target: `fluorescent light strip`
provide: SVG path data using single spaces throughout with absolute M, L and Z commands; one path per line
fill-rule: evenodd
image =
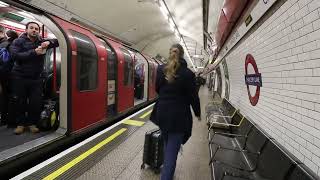
M 159 5 L 160 9 L 161 12 L 165 18 L 166 20 L 168 17 L 168 13 L 169 15 L 168 11 L 165 6 L 163 2 L 161 0 L 160 3 L 160 7 Z
M 25 25 L 20 24 L 7 20 L 2 20 L 1 23 L 11 26 L 22 29 L 25 29 Z
M 179 32 L 176 31 L 175 33 L 175 37 L 176 36 L 178 41 L 182 40 L 181 39 L 181 37 L 179 33 Z
M 164 1 L 165 0 L 159 0 L 159 6 L 160 10 L 165 17 L 166 18 L 168 18 L 169 25 L 171 30 L 176 33 L 176 37 L 178 37 L 178 41 L 179 40 L 183 41 L 184 45 L 185 52 L 189 60 L 192 65 L 194 70 L 197 72 L 197 69 L 196 69 L 194 64 L 191 58 L 185 42 L 184 39 L 175 23 L 173 18 L 170 13 L 170 12 L 167 7 Z M 178 33 L 180 35 L 177 35 Z

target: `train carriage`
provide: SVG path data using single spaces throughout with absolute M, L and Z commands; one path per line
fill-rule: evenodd
M 1 15 L 0 24 L 5 25 L 7 29 L 21 30 L 27 22 L 32 21 L 39 23 L 41 27 L 41 35 L 45 38 L 56 38 L 60 46 L 47 52 L 45 60 L 44 71 L 42 74 L 44 88 L 43 97 L 44 109 L 48 103 L 55 104 L 54 115 L 50 115 L 51 120 L 55 120 L 58 124 L 54 129 L 46 130 L 34 135 L 28 133 L 18 136 L 13 134 L 13 130 L 2 126 L 0 130 L 0 142 L 1 146 L 0 151 L 0 175 L 4 174 L 8 172 L 14 173 L 13 168 L 17 167 L 21 168 L 25 164 L 47 153 L 52 153 L 54 149 L 68 142 L 73 142 L 76 138 L 78 141 L 89 134 L 95 132 L 120 118 L 141 108 L 149 104 L 154 101 L 156 97 L 155 88 L 155 79 L 157 64 L 153 59 L 139 52 L 108 36 L 96 33 L 90 29 L 65 20 L 29 6 L 11 1 L 7 1 L 7 3 L 1 2 L 6 7 L 0 7 L 0 11 Z M 139 90 L 137 84 L 135 84 L 135 76 L 139 76 Z M 4 141 L 5 138 L 10 141 Z

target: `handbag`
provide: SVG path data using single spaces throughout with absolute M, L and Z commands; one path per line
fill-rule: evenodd
M 155 125 L 159 126 L 159 122 L 156 115 L 158 103 L 158 101 L 156 101 L 153 107 L 153 109 L 150 116 L 150 121 L 154 123 Z

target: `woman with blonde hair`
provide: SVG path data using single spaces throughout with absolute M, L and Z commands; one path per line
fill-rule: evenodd
M 156 90 L 159 96 L 158 99 L 156 111 L 156 120 L 159 124 L 164 140 L 164 160 L 163 167 L 161 171 L 161 180 L 169 180 L 173 179 L 175 169 L 176 165 L 177 155 L 182 144 L 185 144 L 191 135 L 192 129 L 192 116 L 190 108 L 190 104 L 192 107 L 195 115 L 200 121 L 200 103 L 198 94 L 196 90 L 195 77 L 194 73 L 189 69 L 187 68 L 187 64 L 184 58 L 184 50 L 180 44 L 175 44 L 171 46 L 169 54 L 169 60 L 167 64 L 159 66 L 157 73 L 156 84 Z

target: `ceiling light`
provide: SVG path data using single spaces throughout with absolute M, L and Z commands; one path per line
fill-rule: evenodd
M 184 50 L 186 55 L 193 67 L 194 71 L 197 71 L 197 69 L 196 69 L 192 59 L 190 56 L 189 52 L 187 48 L 187 46 L 184 39 L 174 21 L 174 20 L 165 3 L 164 0 L 159 0 L 159 7 L 161 12 L 165 17 L 168 21 L 170 28 L 175 35 L 178 39 L 180 42 L 178 43 L 183 43 Z
M 204 58 L 204 56 L 202 55 L 193 55 L 193 58 Z
M 7 20 L 1 20 L 1 23 L 11 26 L 17 28 L 21 29 L 25 29 L 25 25 L 20 24 Z
M 169 23 L 170 28 L 173 33 L 175 31 L 175 27 L 173 23 L 171 23 L 173 24 Z
M 176 30 L 175 35 L 179 42 L 181 39 L 181 35 L 180 37 L 179 31 L 178 33 Z
M 33 16 L 23 11 L 21 11 L 17 12 L 17 13 L 24 16 L 25 17 L 27 17 L 31 19 L 35 19 Z
M 166 7 L 163 2 L 164 1 L 160 1 L 160 10 L 163 15 L 165 18 L 166 20 L 168 18 L 168 14 L 169 14 L 167 9 L 166 8 Z

